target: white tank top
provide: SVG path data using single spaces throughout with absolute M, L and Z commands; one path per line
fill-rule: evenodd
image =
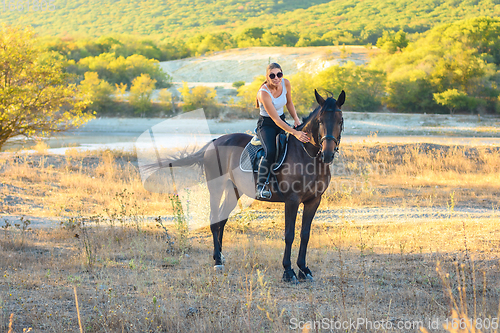
M 286 87 L 284 80 L 284 78 L 282 78 L 282 93 L 279 97 L 275 98 L 267 87 L 267 85 L 263 85 L 259 90 L 260 91 L 264 91 L 268 93 L 271 97 L 273 106 L 274 106 L 278 114 L 278 116 L 281 116 L 284 112 L 284 111 L 283 107 L 287 104 L 287 100 L 286 96 L 287 92 Z M 260 115 L 262 116 L 269 117 L 269 115 L 266 111 L 264 106 L 259 100 Z

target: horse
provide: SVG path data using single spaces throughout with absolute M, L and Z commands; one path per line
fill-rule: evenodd
M 323 98 L 315 89 L 315 96 L 319 106 L 307 116 L 297 128 L 307 133 L 311 141 L 304 144 L 291 135 L 288 143 L 287 154 L 281 167 L 273 173 L 276 183 L 271 189 L 272 197 L 266 201 L 285 203 L 285 249 L 282 262 L 284 270 L 282 280 L 286 282 L 313 281 L 312 273 L 306 264 L 306 254 L 312 222 L 323 195 L 327 188 L 331 178 L 329 166 L 338 152 L 343 128 L 343 117 L 341 108 L 345 101 L 345 93 L 343 89 L 336 101 L 333 97 Z M 232 210 L 236 207 L 239 198 L 244 194 L 252 198 L 255 196 L 256 178 L 252 173 L 245 173 L 239 167 L 241 152 L 253 137 L 243 133 L 226 134 L 213 140 L 197 151 L 184 157 L 170 157 L 161 160 L 160 166 L 183 167 L 197 164 L 203 167 L 210 196 L 210 227 L 213 238 L 213 257 L 216 270 L 224 270 L 224 258 L 221 252 L 224 227 Z M 290 258 L 298 209 L 301 202 L 304 206 L 303 210 L 300 246 L 297 262 L 299 270 L 298 278 L 292 267 Z

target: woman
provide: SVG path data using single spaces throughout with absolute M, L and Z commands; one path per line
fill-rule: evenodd
M 257 94 L 257 106 L 260 110 L 260 116 L 257 125 L 257 134 L 262 143 L 265 154 L 259 165 L 256 192 L 256 199 L 268 199 L 272 196 L 270 189 L 266 187 L 267 183 L 268 174 L 275 159 L 276 151 L 276 136 L 280 133 L 284 131 L 294 135 L 300 142 L 308 142 L 309 138 L 305 132 L 299 131 L 291 127 L 284 121 L 285 117 L 283 107 L 285 106 L 294 120 L 295 127 L 301 124 L 291 98 L 291 85 L 289 81 L 283 77 L 283 73 L 279 64 L 272 63 L 267 66 L 266 73 L 266 80 L 261 86 Z

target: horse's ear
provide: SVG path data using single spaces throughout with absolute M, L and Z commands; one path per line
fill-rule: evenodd
M 325 99 L 320 95 L 319 94 L 315 88 L 315 96 L 317 101 L 320 106 L 323 106 L 325 102 Z
M 343 104 L 344 104 L 345 100 L 345 92 L 346 91 L 342 90 L 338 98 L 336 103 L 339 109 L 340 109 Z

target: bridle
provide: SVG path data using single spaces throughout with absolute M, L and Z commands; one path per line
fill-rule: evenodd
M 339 152 L 339 147 L 341 139 L 341 133 L 343 132 L 344 128 L 344 120 L 342 116 L 341 127 L 339 134 L 337 138 L 332 135 L 326 135 L 317 140 L 317 143 L 319 140 L 319 145 L 311 144 L 315 147 L 320 148 L 315 156 L 311 156 L 307 150 L 303 142 L 302 144 L 303 148 L 306 152 L 308 156 L 312 158 L 316 158 L 322 154 L 323 153 L 322 146 L 323 141 L 332 141 L 337 145 L 334 149 L 334 154 Z M 337 110 L 333 110 L 333 112 L 340 111 L 340 109 L 335 109 Z

